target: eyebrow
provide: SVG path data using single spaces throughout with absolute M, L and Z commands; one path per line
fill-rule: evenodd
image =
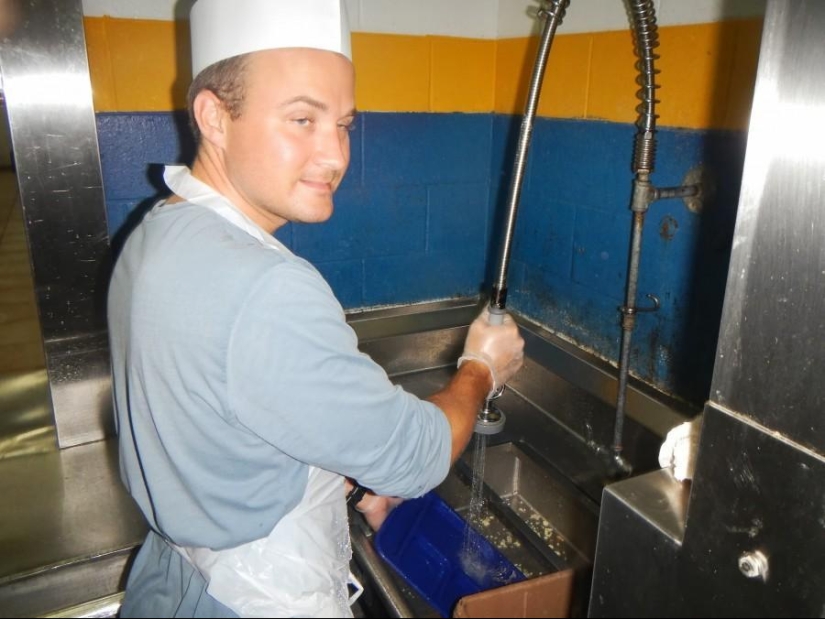
M 328 106 L 324 103 L 311 97 L 304 95 L 300 95 L 291 98 L 283 102 L 279 107 L 287 107 L 296 103 L 303 103 L 322 111 L 328 111 Z
M 279 107 L 284 108 L 296 103 L 303 103 L 324 112 L 328 111 L 328 105 L 321 101 L 305 95 L 300 95 L 291 98 L 283 102 Z M 357 115 L 357 111 L 354 107 L 346 116 L 350 116 L 354 117 Z

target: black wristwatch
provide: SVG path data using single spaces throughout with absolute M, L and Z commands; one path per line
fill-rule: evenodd
M 355 506 L 360 503 L 364 496 L 368 491 L 368 489 L 360 485 L 355 481 L 353 487 L 349 492 L 346 497 L 346 504 Z

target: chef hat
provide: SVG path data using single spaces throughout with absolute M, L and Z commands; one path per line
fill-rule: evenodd
M 350 32 L 343 0 L 197 0 L 191 11 L 190 20 L 193 72 L 193 77 L 213 63 L 242 54 L 261 50 L 297 47 L 312 48 L 336 52 L 342 54 L 351 60 Z

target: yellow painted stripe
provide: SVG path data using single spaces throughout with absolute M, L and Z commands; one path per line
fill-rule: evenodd
M 490 40 L 450 38 L 445 37 L 429 37 L 431 41 L 432 58 L 430 112 L 489 112 L 493 109 L 495 90 L 496 41 Z M 360 67 L 356 64 L 356 69 L 360 72 Z
M 105 24 L 102 19 L 91 19 L 87 18 L 84 20 L 86 41 L 91 83 L 92 83 L 94 108 L 98 111 L 117 111 L 118 107 L 114 91 L 113 72 L 110 60 Z
M 747 128 L 749 121 L 760 49 L 763 20 L 749 20 L 738 24 L 727 110 L 722 127 L 734 129 Z
M 353 33 L 353 56 L 357 74 L 356 92 L 359 109 L 367 111 L 414 112 L 522 113 L 538 44 L 536 37 L 496 40 L 361 33 Z M 758 56 L 762 19 L 744 20 L 660 28 L 659 122 L 661 126 L 744 129 L 747 125 Z M 87 17 L 84 22 L 96 111 L 166 111 L 185 108 L 185 90 L 190 80 L 189 37 L 186 22 Z M 636 118 L 636 73 L 632 38 L 629 30 L 557 36 L 554 40 L 537 112 L 543 117 L 598 119 L 617 122 L 633 122 Z
M 430 79 L 431 47 L 426 37 L 413 37 L 377 34 L 363 34 L 352 38 L 353 62 L 356 68 L 356 100 L 358 108 L 365 111 L 404 112 L 425 112 L 430 110 Z
M 587 106 L 584 117 L 588 118 L 624 122 L 633 122 L 636 117 L 635 109 L 639 102 L 634 95 L 637 89 L 635 64 L 636 60 L 633 49 L 633 40 L 630 31 L 614 31 L 601 33 L 592 36 L 592 50 L 590 70 L 588 76 L 588 85 Z
M 543 83 L 536 114 L 546 117 L 567 118 L 581 118 L 585 116 L 587 106 L 588 80 L 592 42 L 591 35 L 570 35 L 555 37 L 544 75 Z M 496 90 L 494 110 L 499 113 L 523 113 L 538 49 L 538 38 L 501 39 L 497 43 Z
M 657 80 L 659 125 L 701 129 L 710 128 L 743 129 L 747 127 L 754 85 L 761 35 L 762 19 L 661 28 Z M 628 30 L 576 35 L 558 35 L 553 43 L 539 103 L 538 115 L 550 117 L 596 119 L 627 123 L 636 121 L 637 92 L 638 86 L 632 35 Z M 537 51 L 538 39 L 520 39 L 498 40 L 495 112 L 520 114 L 524 109 L 530 76 Z
M 186 108 L 186 92 L 191 78 L 188 23 L 180 22 L 86 17 L 84 21 L 95 108 L 98 111 L 166 111 Z
M 722 22 L 715 24 L 684 27 L 664 30 L 661 37 L 660 82 L 660 115 L 670 124 L 687 127 L 720 127 L 724 125 L 728 110 L 738 24 L 734 22 Z M 691 105 L 679 104 L 688 96 Z

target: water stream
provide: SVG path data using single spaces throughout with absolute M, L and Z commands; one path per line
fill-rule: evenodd
M 480 537 L 473 532 L 481 529 L 481 521 L 484 508 L 484 471 L 486 458 L 487 436 L 476 432 L 473 438 L 473 453 L 471 493 L 470 502 L 467 512 L 461 556 L 462 567 L 467 574 L 476 581 L 480 581 L 484 578 L 487 567 L 483 559 L 479 542 Z

